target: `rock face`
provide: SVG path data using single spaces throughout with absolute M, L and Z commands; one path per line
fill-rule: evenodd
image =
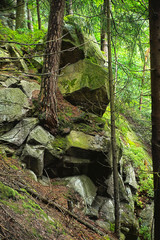
M 68 187 L 73 188 L 81 197 L 84 204 L 84 211 L 86 215 L 95 220 L 98 225 L 105 229 L 109 229 L 114 223 L 114 199 L 113 172 L 112 168 L 110 134 L 106 131 L 110 127 L 105 123 L 99 122 L 97 114 L 101 116 L 104 112 L 109 101 L 108 92 L 108 84 L 107 71 L 104 67 L 104 59 L 99 49 L 97 44 L 94 43 L 94 39 L 84 35 L 82 31 L 69 20 L 64 29 L 65 37 L 62 45 L 62 49 L 67 51 L 62 52 L 61 67 L 70 64 L 62 70 L 59 79 L 59 87 L 66 99 L 75 105 L 81 106 L 86 113 L 81 114 L 87 116 L 86 118 L 76 119 L 73 112 L 70 113 L 73 119 L 66 127 L 65 131 L 59 131 L 56 136 L 51 135 L 39 122 L 37 115 L 33 117 L 31 113 L 32 108 L 31 101 L 35 91 L 39 92 L 40 86 L 34 81 L 19 78 L 12 76 L 0 76 L 0 122 L 2 127 L 0 133 L 0 142 L 4 152 L 10 156 L 13 154 L 19 156 L 21 162 L 29 169 L 36 180 L 35 173 L 44 185 L 45 174 L 51 178 L 60 178 L 67 179 Z M 129 161 L 123 165 L 122 161 L 122 150 L 120 145 L 118 157 L 119 165 L 119 180 L 120 194 L 121 216 L 121 230 L 125 235 L 127 240 L 131 239 L 136 240 L 138 235 L 139 228 L 137 219 L 134 213 L 134 202 L 133 197 L 137 190 L 138 186 L 135 175 L 135 171 L 132 165 Z M 18 68 L 26 70 L 25 65 L 19 62 Z M 11 55 L 16 50 L 12 46 Z M 149 208 L 148 213 L 147 222 L 151 212 Z M 6 50 L 3 54 L 9 54 Z M 68 50 L 73 47 L 73 51 Z M 142 211 L 143 220 L 145 218 Z M 65 121 L 65 118 L 60 121 Z

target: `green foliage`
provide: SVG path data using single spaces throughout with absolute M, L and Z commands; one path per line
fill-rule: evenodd
M 114 232 L 115 230 L 115 224 L 114 223 L 110 223 L 110 231 Z
M 148 226 L 144 225 L 143 224 L 140 228 L 139 232 L 139 236 L 144 240 L 151 240 L 152 239 L 151 236 L 150 230 Z
M 21 32 L 15 31 L 11 29 L 4 26 L 3 25 L 1 21 L 0 22 L 0 40 L 5 41 L 17 42 L 19 43 L 30 44 L 34 43 L 32 44 L 42 43 L 46 33 L 44 30 L 36 30 L 33 32 L 29 30 L 25 29 L 23 30 L 22 28 Z M 31 46 L 23 46 L 27 51 L 27 49 L 31 49 L 35 47 L 34 45 L 29 45 Z M 20 47 L 18 44 L 17 47 Z

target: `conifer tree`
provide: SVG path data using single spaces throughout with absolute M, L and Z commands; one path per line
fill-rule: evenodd
M 44 66 L 44 72 L 43 70 L 44 75 L 42 79 L 40 96 L 40 100 L 41 108 L 44 116 L 44 123 L 51 133 L 55 133 L 58 124 L 57 113 L 57 101 L 56 97 L 57 85 L 57 79 L 59 72 L 59 67 L 60 55 L 62 36 L 63 20 L 64 12 L 65 0 L 51 0 L 50 5 L 50 12 L 48 30 L 46 49 L 45 55 Z

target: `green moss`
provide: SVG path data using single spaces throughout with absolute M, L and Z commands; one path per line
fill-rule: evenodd
M 54 150 L 55 154 L 59 154 L 57 155 L 64 153 L 64 150 L 65 152 L 67 146 L 66 141 L 67 140 L 63 137 L 57 136 L 54 141 L 53 141 L 49 144 L 48 148 L 53 149 L 53 152 Z
M 17 199 L 15 198 L 19 195 L 18 192 L 11 188 L 5 185 L 1 182 L 0 183 L 0 198 L 3 199 L 9 199 L 7 198 Z

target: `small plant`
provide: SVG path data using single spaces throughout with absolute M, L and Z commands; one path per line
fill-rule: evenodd
M 146 227 L 145 224 L 143 227 L 143 224 L 140 228 L 140 232 L 139 230 L 140 237 L 144 238 L 142 239 L 145 240 L 151 240 L 151 234 L 149 229 L 147 225 Z

